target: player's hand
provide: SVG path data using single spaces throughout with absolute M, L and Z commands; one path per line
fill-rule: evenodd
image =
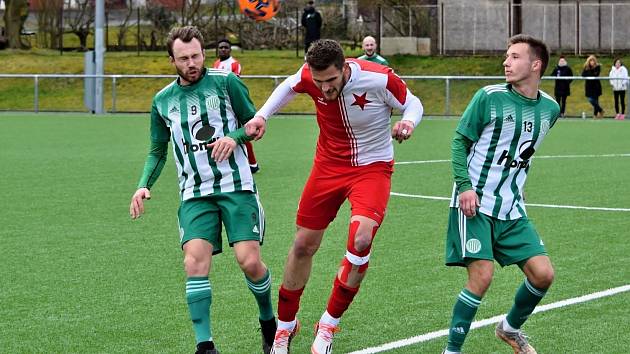
M 212 149 L 211 156 L 217 163 L 228 159 L 231 155 L 237 145 L 236 141 L 230 137 L 225 136 L 212 143 L 207 145 L 207 147 Z
M 144 212 L 144 200 L 147 199 L 147 200 L 151 198 L 149 189 L 144 187 L 138 189 L 134 194 L 131 199 L 130 207 L 129 211 L 132 219 L 136 219 L 141 216 Z
M 245 131 L 248 136 L 253 137 L 254 140 L 258 140 L 262 138 L 265 133 L 266 129 L 266 120 L 261 116 L 256 116 L 251 119 L 245 124 Z
M 410 138 L 413 132 L 414 128 L 414 123 L 410 121 L 406 120 L 402 120 L 395 123 L 392 132 L 392 137 L 400 143 Z
M 478 196 L 476 192 L 472 189 L 463 192 L 459 194 L 459 206 L 462 211 L 466 217 L 474 217 L 476 214 L 476 210 L 480 205 Z

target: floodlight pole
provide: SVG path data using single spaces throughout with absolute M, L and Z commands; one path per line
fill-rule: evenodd
M 105 0 L 96 0 L 95 15 L 95 74 L 102 77 L 96 77 L 95 82 L 95 114 L 104 114 L 103 86 L 104 62 L 104 55 L 105 51 L 104 42 L 104 20 L 105 8 L 104 4 Z

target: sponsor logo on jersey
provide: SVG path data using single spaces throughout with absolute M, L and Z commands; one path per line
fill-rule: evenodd
M 509 115 L 502 120 L 505 122 L 514 122 L 514 119 L 512 115 L 511 114 Z
M 481 244 L 479 240 L 475 239 L 471 239 L 466 242 L 466 251 L 467 251 L 474 254 L 478 253 L 481 249 Z
M 509 155 L 509 151 L 505 150 L 501 153 L 497 161 L 497 165 L 504 165 L 505 167 L 516 168 L 520 169 L 529 167 L 530 160 L 531 156 L 535 153 L 534 144 L 533 140 L 529 140 L 522 143 L 519 148 L 519 154 L 518 159 L 514 159 Z
M 179 113 L 179 108 L 175 105 L 174 104 L 170 110 L 169 109 L 169 114 Z
M 184 148 L 184 153 L 194 152 L 208 150 L 207 145 L 219 139 L 220 137 L 214 136 L 216 131 L 215 127 L 208 125 L 203 124 L 202 120 L 199 120 L 192 125 L 192 134 L 196 140 L 201 141 L 198 143 L 189 143 L 182 139 L 182 144 Z

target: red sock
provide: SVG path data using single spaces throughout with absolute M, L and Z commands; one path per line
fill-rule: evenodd
M 250 165 L 254 165 L 257 164 L 257 161 L 254 153 L 253 146 L 251 142 L 247 141 L 248 142 L 245 142 L 246 149 L 247 151 L 248 161 Z
M 287 290 L 281 285 L 279 290 L 278 309 L 278 319 L 285 322 L 289 322 L 294 320 L 299 309 L 299 304 L 300 298 L 303 292 L 304 288 L 296 290 Z
M 327 311 L 331 316 L 336 318 L 340 318 L 347 309 L 353 300 L 354 296 L 358 293 L 359 287 L 355 288 L 351 288 L 344 284 L 335 276 L 334 286 L 327 306 Z

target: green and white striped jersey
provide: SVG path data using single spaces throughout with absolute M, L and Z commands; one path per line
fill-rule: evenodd
M 528 99 L 512 89 L 511 85 L 507 83 L 487 86 L 479 90 L 470 102 L 461 119 L 456 131 L 471 140 L 473 144 L 467 158 L 468 172 L 473 188 L 481 198 L 479 212 L 503 220 L 512 220 L 526 216 L 523 194 L 523 189 L 531 163 L 532 156 L 539 147 L 542 141 L 559 116 L 559 106 L 549 95 L 539 90 L 537 99 Z M 458 190 L 455 184 L 451 203 L 451 207 L 458 207 Z
M 211 152 L 205 145 L 237 130 L 247 121 L 253 117 L 256 111 L 249 95 L 248 89 L 237 76 L 230 72 L 216 69 L 206 69 L 203 78 L 196 83 L 186 86 L 179 85 L 177 80 L 168 85 L 155 95 L 153 99 L 151 117 L 151 140 L 155 143 L 163 143 L 172 142 L 182 200 L 218 193 L 246 190 L 255 191 L 255 187 L 245 151 L 242 145 L 238 145 L 228 160 L 218 163 L 211 158 Z

